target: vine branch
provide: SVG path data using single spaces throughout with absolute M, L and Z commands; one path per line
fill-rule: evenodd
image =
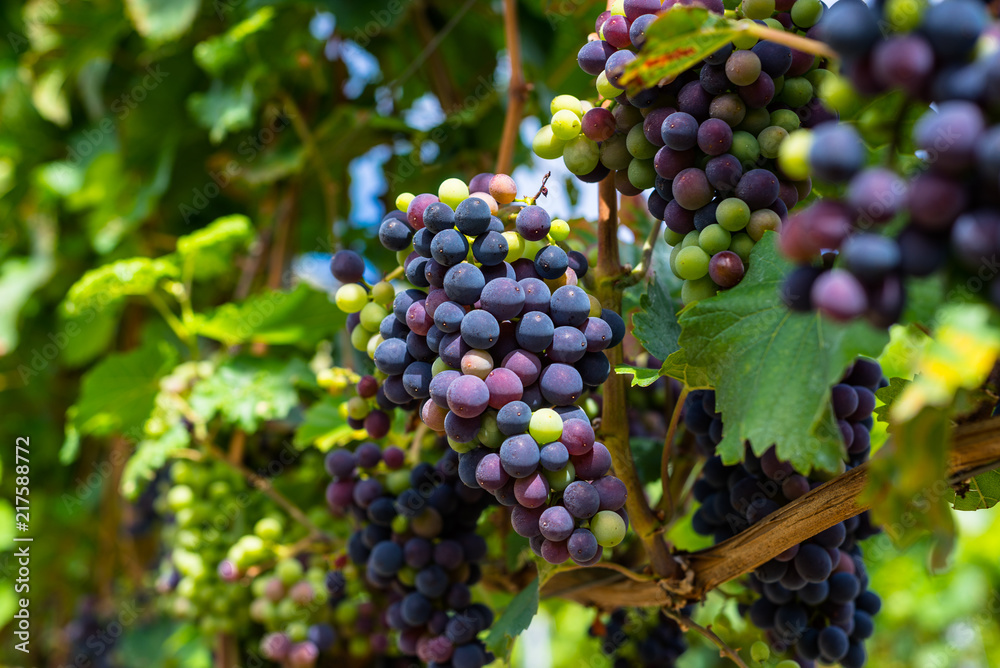
M 661 461 L 661 479 L 664 511 L 667 519 L 672 518 L 674 510 L 674 502 L 672 496 L 669 467 L 673 450 L 673 443 L 675 439 L 680 417 L 690 389 L 685 385 L 676 399 L 664 441 L 663 451 Z
M 513 157 L 517 142 L 518 134 L 528 90 L 524 75 L 517 15 L 517 0 L 504 0 L 504 29 L 508 55 L 510 60 L 511 74 L 508 93 L 508 106 L 499 148 L 495 172 L 509 174 L 513 165 Z
M 674 620 L 680 627 L 682 631 L 693 630 L 707 639 L 719 648 L 720 657 L 726 657 L 730 659 L 738 666 L 742 668 L 748 668 L 747 664 L 741 658 L 738 653 L 716 634 L 711 629 L 711 625 L 703 627 L 695 622 L 689 617 L 681 615 L 668 608 L 663 609 L 664 614 Z

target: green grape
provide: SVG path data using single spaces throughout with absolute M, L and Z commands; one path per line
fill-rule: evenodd
M 629 180 L 634 187 L 644 190 L 654 187 L 656 175 L 653 160 L 642 160 L 635 158 L 630 163 L 628 169 L 628 176 Z
M 351 343 L 354 348 L 359 351 L 366 351 L 368 343 L 373 334 L 362 326 L 358 326 L 351 332 L 350 337 Z
M 743 121 L 736 129 L 744 131 L 754 136 L 760 133 L 762 130 L 770 125 L 770 114 L 766 108 L 748 109 Z
M 760 147 L 756 138 L 748 132 L 742 130 L 734 132 L 732 144 L 730 151 L 743 165 L 755 164 L 760 156 Z
M 789 109 L 778 109 L 770 114 L 771 125 L 780 127 L 786 130 L 786 132 L 790 133 L 799 128 L 801 122 L 797 114 L 793 111 Z
M 409 472 L 403 469 L 389 472 L 386 476 L 385 481 L 386 488 L 394 495 L 398 495 L 408 487 L 409 481 Z
M 525 248 L 525 241 L 523 237 L 515 231 L 505 231 L 503 235 L 508 245 L 508 253 L 506 259 L 507 263 L 512 263 L 524 256 Z
M 613 99 L 623 92 L 610 83 L 607 78 L 606 73 L 602 71 L 598 75 L 596 81 L 596 88 L 598 93 L 602 98 L 609 99 Z
M 406 534 L 409 528 L 409 519 L 402 515 L 398 515 L 393 518 L 391 525 L 393 532 L 399 534 Z M 407 482 L 400 491 L 406 490 L 408 483 Z
M 565 142 L 555 137 L 551 125 L 544 125 L 536 134 L 532 142 L 532 149 L 535 154 L 544 159 L 555 159 L 561 157 L 565 146 Z
M 624 4 L 624 0 L 613 0 L 610 9 L 611 14 L 614 15 L 625 16 Z
M 254 527 L 254 533 L 260 538 L 266 541 L 275 542 L 279 540 L 283 531 L 283 527 L 280 521 L 274 518 L 263 518 L 256 523 Z
M 797 26 L 803 28 L 810 28 L 818 22 L 824 10 L 824 6 L 821 0 L 797 0 L 792 6 L 790 13 L 793 21 Z
M 286 635 L 294 642 L 301 642 L 306 640 L 308 632 L 308 624 L 297 621 L 288 624 L 285 630 Z
M 751 19 L 769 19 L 775 10 L 775 0 L 742 0 L 742 12 L 745 17 Z
M 664 239 L 668 245 L 676 247 L 683 241 L 685 235 L 674 231 L 668 228 L 663 232 L 664 236 Z
M 781 76 L 773 79 L 773 83 L 775 88 L 775 97 L 779 96 L 784 87 L 785 77 Z
M 755 242 L 760 240 L 767 230 L 775 231 L 779 230 L 781 225 L 781 220 L 777 213 L 768 209 L 761 209 L 752 214 L 746 230 L 749 235 Z
M 462 443 L 457 441 L 450 437 L 448 437 L 449 446 L 456 452 L 460 454 L 474 450 L 479 444 L 474 440 L 467 443 Z
M 884 12 L 885 17 L 895 32 L 905 33 L 913 31 L 919 26 L 928 4 L 927 0 L 887 0 Z
M 373 286 L 372 291 L 372 298 L 374 303 L 386 306 L 393 303 L 395 296 L 395 289 L 392 284 L 386 281 L 380 281 Z
M 416 573 L 414 569 L 408 566 L 405 566 L 398 571 L 397 576 L 400 582 L 404 585 L 409 587 L 413 587 L 415 583 Z
M 610 510 L 604 510 L 598 512 L 591 521 L 590 525 L 590 529 L 594 534 L 598 544 L 606 548 L 611 548 L 621 543 L 625 536 L 626 532 L 626 526 L 622 517 L 615 512 Z
M 810 173 L 808 158 L 812 143 L 813 134 L 808 130 L 802 129 L 792 132 L 781 144 L 777 160 L 779 168 L 792 180 L 799 181 L 806 179 Z
M 678 244 L 671 249 L 669 260 L 669 265 L 672 272 L 675 276 L 679 274 L 676 267 L 676 258 L 679 253 L 682 249 L 682 245 Z
M 360 602 L 354 598 L 348 598 L 339 603 L 334 612 L 334 617 L 339 626 L 353 626 L 359 618 L 359 611 L 358 607 Z
M 335 296 L 335 301 L 338 308 L 345 313 L 358 313 L 368 302 L 368 294 L 364 287 L 358 284 L 351 283 L 340 286 Z
M 628 151 L 634 158 L 641 159 L 651 159 L 656 155 L 658 148 L 650 142 L 649 142 L 644 133 L 643 124 L 639 123 L 631 128 L 626 137 L 626 146 Z
M 746 232 L 740 232 L 733 235 L 733 239 L 730 245 L 729 249 L 738 255 L 744 263 L 749 262 L 751 252 L 755 244 L 752 238 Z
M 758 38 L 748 33 L 738 32 L 732 41 L 733 45 L 738 49 L 750 49 L 758 42 Z M 750 26 L 755 25 L 751 19 L 742 19 L 737 22 L 737 27 L 745 29 Z
M 366 352 L 369 359 L 374 359 L 375 351 L 380 343 L 382 343 L 384 339 L 378 334 L 374 334 L 369 340 L 365 349 Z
M 228 496 L 232 493 L 232 488 L 226 481 L 218 480 L 211 483 L 208 488 L 208 498 L 214 500 L 221 500 Z
M 470 193 L 468 185 L 462 180 L 455 178 L 448 178 L 440 186 L 438 192 L 438 196 L 441 202 L 445 203 L 453 209 L 457 207 L 461 202 L 468 198 Z
M 767 26 L 772 28 L 776 30 L 784 30 L 784 26 L 777 19 L 771 18 L 767 18 L 763 20 Z
M 681 250 L 675 258 L 675 264 L 678 276 L 683 279 L 688 280 L 695 280 L 706 276 L 708 272 L 710 257 L 702 248 L 695 246 L 690 246 Z
M 167 495 L 167 502 L 170 509 L 176 511 L 189 506 L 194 502 L 195 496 L 193 491 L 188 485 L 176 485 L 170 489 Z
M 396 253 L 396 263 L 400 266 L 404 266 L 405 262 L 409 255 L 412 249 L 405 249 Z
M 355 636 L 350 638 L 348 645 L 348 652 L 350 656 L 358 659 L 367 657 L 371 651 L 369 639 L 364 636 Z
M 553 241 L 563 241 L 568 238 L 570 231 L 569 224 L 564 220 L 556 218 L 552 220 L 549 235 Z
M 716 218 L 719 225 L 724 229 L 730 232 L 735 232 L 743 229 L 750 220 L 751 214 L 749 206 L 742 200 L 738 198 L 732 197 L 721 201 L 716 211 Z
M 415 197 L 415 195 L 409 192 L 405 192 L 398 195 L 395 200 L 395 204 L 397 209 L 404 212 L 407 211 L 410 204 Z
M 692 246 L 697 246 L 699 238 L 699 231 L 693 231 L 686 234 L 683 240 L 680 244 L 682 248 L 686 248 Z
M 575 468 L 571 461 L 562 469 L 558 471 L 554 471 L 542 470 L 543 474 L 551 489 L 557 493 L 561 492 L 575 480 Z
M 583 135 L 579 135 L 567 142 L 563 154 L 564 164 L 571 173 L 582 176 L 592 172 L 597 166 L 599 159 L 599 148 L 597 144 Z
M 857 92 L 848 79 L 833 74 L 821 81 L 819 88 L 819 96 L 827 106 L 841 114 L 846 115 L 857 109 L 860 104 L 860 99 Z
M 719 288 L 709 277 L 705 276 L 696 280 L 687 280 L 682 284 L 681 295 L 682 302 L 687 305 L 712 297 L 718 292 Z
M 628 149 L 627 136 L 622 134 L 616 134 L 600 144 L 600 161 L 606 168 L 614 170 L 627 169 L 633 158 Z
M 587 415 L 591 420 L 596 419 L 600 414 L 600 407 L 596 401 L 592 397 L 588 397 L 584 402 L 583 408 Z
M 360 310 L 360 323 L 363 328 L 369 332 L 374 333 L 378 332 L 382 320 L 389 314 L 385 307 L 370 301 Z
M 476 438 L 486 447 L 496 450 L 502 445 L 505 437 L 499 429 L 497 423 L 496 416 L 493 411 L 489 411 L 481 417 L 481 425 Z
M 699 234 L 699 247 L 708 254 L 713 255 L 727 249 L 731 241 L 731 234 L 719 224 L 712 224 L 705 227 Z
M 237 544 L 241 545 L 247 557 L 251 563 L 255 563 L 267 557 L 268 553 L 263 539 L 255 535 L 245 535 L 239 539 Z
M 813 96 L 813 88 L 809 80 L 804 77 L 791 77 L 786 80 L 782 90 L 775 96 L 781 101 L 793 108 L 803 106 L 809 103 Z
M 548 408 L 543 408 L 534 412 L 530 418 L 529 427 L 529 434 L 540 444 L 547 444 L 559 440 L 562 434 L 563 425 L 563 421 L 561 416 L 553 410 Z
M 582 127 L 580 116 L 572 111 L 565 109 L 557 111 L 553 116 L 551 123 L 552 132 L 556 138 L 564 141 L 568 141 L 576 137 L 580 134 Z
M 799 663 L 793 660 L 783 660 L 776 665 L 775 668 L 800 668 Z
M 276 614 L 279 619 L 286 623 L 292 622 L 298 615 L 300 611 L 294 601 L 289 598 L 284 598 L 276 605 Z
M 560 110 L 567 110 L 575 114 L 578 118 L 583 116 L 583 110 L 581 101 L 573 95 L 563 94 L 555 97 L 550 104 L 550 112 L 554 117 Z
M 444 360 L 437 356 L 432 364 L 431 372 L 432 370 L 432 375 L 437 375 L 443 371 L 451 369 Z
M 275 574 L 285 586 L 290 586 L 302 577 L 304 570 L 301 563 L 297 559 L 291 558 L 285 558 L 278 562 L 275 567 Z
M 824 69 L 816 68 L 806 73 L 804 76 L 808 82 L 812 85 L 814 92 L 819 90 L 820 85 L 829 78 L 836 76 L 832 71 Z
M 778 157 L 781 143 L 789 136 L 788 131 L 781 127 L 777 126 L 770 126 L 762 131 L 758 136 L 758 140 L 761 155 L 769 159 L 774 159 Z
M 751 657 L 753 661 L 761 663 L 767 661 L 770 657 L 770 649 L 766 642 L 759 641 L 755 641 L 751 647 Z

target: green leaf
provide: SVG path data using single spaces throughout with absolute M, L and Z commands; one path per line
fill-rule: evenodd
M 902 393 L 910 381 L 902 378 L 895 377 L 890 379 L 888 386 L 881 388 L 876 391 L 876 397 L 884 403 L 876 407 L 875 414 L 878 420 L 886 423 L 890 423 L 889 414 L 893 404 Z
M 194 57 L 199 66 L 211 75 L 219 77 L 229 65 L 244 63 L 246 50 L 243 44 L 248 37 L 267 28 L 276 14 L 273 6 L 264 6 L 236 25 L 221 35 L 214 36 L 196 45 L 194 51 Z
M 22 309 L 36 290 L 47 282 L 53 273 L 55 265 L 50 254 L 29 258 L 17 257 L 9 259 L 0 264 L 0 357 L 9 352 L 18 345 L 19 336 L 18 320 Z
M 647 387 L 657 381 L 661 376 L 660 370 L 656 369 L 643 368 L 626 365 L 616 365 L 615 372 L 619 374 L 633 376 L 631 383 L 631 387 Z
M 304 284 L 300 284 L 291 292 L 272 292 L 259 294 L 239 304 L 226 303 L 207 316 L 199 316 L 196 323 L 196 330 L 198 334 L 232 345 L 250 342 L 258 342 L 273 345 L 297 345 L 303 347 L 313 347 L 322 339 L 331 337 L 346 325 L 346 317 L 330 300 L 326 294 L 315 290 Z
M 159 259 L 135 258 L 113 262 L 89 271 L 80 278 L 70 289 L 62 305 L 65 315 L 76 316 L 85 312 L 89 309 L 100 310 L 129 295 L 147 295 L 153 292 L 162 279 L 179 277 L 178 268 L 169 257 Z
M 727 428 L 717 450 L 727 464 L 742 460 L 745 441 L 750 441 L 757 455 L 776 444 L 778 457 L 804 473 L 813 468 L 835 471 L 842 459 L 843 446 L 830 404 L 830 387 L 837 382 L 848 365 L 861 354 L 876 357 L 888 339 L 887 334 L 860 322 L 845 326 L 823 319 L 819 314 L 791 313 L 780 299 L 779 286 L 790 264 L 777 253 L 774 233 L 768 233 L 753 249 L 747 275 L 737 287 L 692 305 L 680 314 L 682 330 L 680 341 L 688 365 L 702 368 L 718 394 L 716 402 Z
M 690 365 L 687 361 L 687 353 L 681 349 L 668 356 L 662 367 L 660 373 L 678 380 L 689 389 L 709 389 L 713 386 L 707 374 L 703 368 Z
M 633 315 L 633 334 L 650 354 L 660 360 L 665 360 L 679 349 L 679 338 L 681 330 L 677 320 L 677 307 L 663 283 L 655 275 L 650 282 L 648 292 L 640 298 L 640 310 Z
M 340 411 L 345 399 L 328 395 L 308 409 L 305 414 L 303 423 L 298 427 L 294 437 L 294 444 L 300 448 L 304 448 L 315 445 L 319 450 L 325 452 L 333 447 L 345 445 L 353 441 L 365 439 L 367 432 L 363 430 L 356 430 L 350 427 Z
M 294 359 L 288 362 L 271 358 L 238 357 L 221 364 L 212 375 L 195 386 L 190 397 L 190 405 L 206 422 L 219 414 L 228 421 L 248 432 L 254 432 L 263 421 L 284 418 L 298 403 L 297 384 L 311 378 L 311 372 L 302 360 Z
M 968 489 L 961 493 L 956 493 L 954 501 L 954 509 L 964 511 L 971 511 L 991 508 L 1000 501 L 1000 470 L 993 470 L 975 477 L 969 482 Z
M 177 354 L 174 348 L 164 341 L 151 341 L 139 348 L 125 353 L 111 354 L 90 370 L 83 378 L 80 395 L 75 405 L 73 424 L 81 435 L 103 435 L 118 433 L 127 435 L 140 433 L 155 404 L 155 398 L 159 391 L 159 380 L 177 364 Z
M 254 229 L 249 219 L 242 215 L 230 215 L 216 220 L 207 226 L 193 233 L 179 238 L 177 242 L 177 253 L 181 260 L 180 265 L 185 268 L 185 276 L 190 270 L 197 279 L 205 279 L 223 275 L 232 272 L 233 255 L 245 250 L 254 238 Z
M 487 648 L 499 657 L 508 656 L 513 647 L 514 640 L 529 626 L 538 609 L 539 603 L 539 580 L 537 578 L 523 590 L 514 597 L 492 627 L 486 642 Z
M 188 110 L 199 124 L 210 131 L 210 140 L 216 144 L 222 141 L 229 133 L 253 127 L 253 111 L 255 98 L 252 85 L 247 80 L 240 88 L 224 85 L 221 81 L 215 80 L 207 93 L 192 93 L 187 102 Z
M 621 82 L 631 91 L 643 90 L 656 85 L 662 80 L 675 77 L 729 43 L 740 30 L 734 21 L 712 13 L 702 7 L 676 6 L 663 14 L 648 27 L 645 45 L 636 59 L 627 66 Z
M 154 438 L 147 438 L 140 442 L 135 451 L 124 467 L 120 485 L 121 493 L 128 498 L 133 498 L 140 493 L 146 484 L 154 479 L 157 470 L 161 468 L 176 451 L 188 447 L 190 443 L 190 435 L 183 423 L 178 422 L 170 426 L 166 432 Z
M 198 14 L 200 7 L 200 0 L 124 0 L 130 18 L 139 34 L 153 42 L 166 42 L 180 37 L 190 28 Z

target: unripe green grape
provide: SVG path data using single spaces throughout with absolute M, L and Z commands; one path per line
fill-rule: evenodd
M 699 244 L 700 248 L 710 255 L 713 255 L 727 249 L 731 241 L 731 233 L 718 224 L 712 224 L 705 227 L 699 234 Z
M 813 88 L 809 81 L 804 77 L 791 77 L 786 80 L 784 86 L 780 92 L 775 94 L 777 99 L 791 107 L 795 108 L 807 105 L 813 97 Z
M 682 249 L 682 245 L 678 244 L 671 249 L 671 252 L 669 258 L 669 265 L 672 272 L 675 276 L 679 274 L 676 267 L 676 258 L 679 253 Z
M 628 151 L 634 158 L 641 159 L 651 159 L 656 155 L 658 148 L 650 142 L 649 142 L 644 133 L 644 129 L 642 124 L 637 124 L 630 129 L 626 137 L 626 146 Z
M 533 152 L 541 158 L 546 159 L 555 159 L 561 157 L 563 154 L 565 142 L 555 137 L 551 125 L 544 125 L 536 134 L 532 142 L 532 146 Z
M 195 498 L 193 490 L 186 485 L 177 485 L 170 489 L 167 495 L 167 499 L 168 505 L 172 510 L 176 511 L 191 505 Z
M 738 49 L 750 49 L 758 42 L 758 38 L 755 36 L 746 32 L 737 32 L 732 41 L 733 45 Z M 755 25 L 751 19 L 742 19 L 737 22 L 737 27 L 745 29 L 750 26 Z
M 894 31 L 904 33 L 913 31 L 919 26 L 928 4 L 927 0 L 887 0 L 885 7 L 885 17 Z
M 755 136 L 762 130 L 770 125 L 770 114 L 766 108 L 748 109 L 743 121 L 737 129 L 748 133 Z
M 437 375 L 443 371 L 451 369 L 444 360 L 437 356 L 432 364 L 432 375 Z
M 814 68 L 804 75 L 807 81 L 812 85 L 814 92 L 818 92 L 820 87 L 824 81 L 831 77 L 836 77 L 837 75 L 829 70 L 826 69 Z
M 628 149 L 627 138 L 625 134 L 616 134 L 600 144 L 600 161 L 607 168 L 612 170 L 627 169 L 633 158 Z
M 348 414 L 349 418 L 356 420 L 363 420 L 370 412 L 370 408 L 366 400 L 358 396 L 354 396 L 347 402 Z
M 755 242 L 760 240 L 766 231 L 778 231 L 781 226 L 781 219 L 777 213 L 768 209 L 761 209 L 752 214 L 746 230 L 749 235 Z
M 610 9 L 611 14 L 614 15 L 625 16 L 624 4 L 624 0 L 613 0 Z
M 770 126 L 762 131 L 758 136 L 758 140 L 761 155 L 769 159 L 774 159 L 778 157 L 781 144 L 789 135 L 788 131 L 781 127 L 777 126 Z
M 400 470 L 392 471 L 387 474 L 385 480 L 386 488 L 393 494 L 397 496 L 408 487 L 410 472 L 401 468 Z
M 696 280 L 687 280 L 682 284 L 681 295 L 682 302 L 686 305 L 692 304 L 702 300 L 710 298 L 716 295 L 719 289 L 709 277 L 706 276 Z
M 730 232 L 736 232 L 743 229 L 749 221 L 751 216 L 751 212 L 749 206 L 742 200 L 738 198 L 732 197 L 726 199 L 719 203 L 716 212 L 716 218 L 719 225 L 724 229 Z
M 557 242 L 566 240 L 570 233 L 570 228 L 568 223 L 564 220 L 556 218 L 552 220 L 549 235 L 553 241 Z
M 683 241 L 685 235 L 674 231 L 668 228 L 663 231 L 665 241 L 668 245 L 676 247 Z
M 359 315 L 361 326 L 369 332 L 372 333 L 378 332 L 381 322 L 389 314 L 386 308 L 373 302 L 368 302 L 361 310 Z
M 467 443 L 462 443 L 457 441 L 450 437 L 448 437 L 449 446 L 457 453 L 462 454 L 470 451 L 476 448 L 479 444 L 474 440 Z
M 846 115 L 854 111 L 860 105 L 860 99 L 857 92 L 847 78 L 834 75 L 825 78 L 821 83 L 818 91 L 820 97 L 827 106 L 838 113 Z
M 552 491 L 558 493 L 564 491 L 575 479 L 575 468 L 571 461 L 564 468 L 558 471 L 553 471 L 543 470 L 542 472 Z
M 268 551 L 262 538 L 256 535 L 246 535 L 240 538 L 238 544 L 242 545 L 248 559 L 253 563 L 260 561 L 268 556 Z
M 733 235 L 733 238 L 729 248 L 732 252 L 736 253 L 745 264 L 749 261 L 751 252 L 755 244 L 752 238 L 744 232 L 740 232 Z
M 222 480 L 218 480 L 212 482 L 209 486 L 207 491 L 208 499 L 217 500 L 223 499 L 232 493 L 232 487 L 226 482 Z
M 602 98 L 609 99 L 613 99 L 623 92 L 609 82 L 605 72 L 603 71 L 598 74 L 596 81 L 596 88 L 598 93 Z
M 582 116 L 584 112 L 582 108 L 582 103 L 577 97 L 566 94 L 555 96 L 550 104 L 550 112 L 553 117 L 561 110 L 568 110 L 575 114 L 578 118 Z
M 596 401 L 592 397 L 588 397 L 584 402 L 583 407 L 584 411 L 591 420 L 595 419 L 600 413 L 600 407 Z
M 801 121 L 797 114 L 793 111 L 789 109 L 777 109 L 771 113 L 770 117 L 772 126 L 777 126 L 783 128 L 789 133 L 799 129 Z
M 536 442 L 542 445 L 556 441 L 562 436 L 563 422 L 562 417 L 552 409 L 542 408 L 532 413 L 529 423 L 529 433 Z
M 438 196 L 441 202 L 445 203 L 453 209 L 457 207 L 460 203 L 469 197 L 470 192 L 467 184 L 463 181 L 457 178 L 448 178 L 440 186 L 438 192 Z
M 409 519 L 402 515 L 398 515 L 391 521 L 391 527 L 394 533 L 401 534 L 405 534 L 409 528 Z M 409 486 L 405 484 L 399 491 L 401 492 Z
M 395 289 L 392 284 L 386 281 L 380 281 L 373 286 L 372 291 L 372 298 L 374 303 L 386 306 L 393 303 L 395 296 Z M 376 331 L 379 329 L 376 326 Z
M 580 116 L 567 109 L 563 109 L 558 111 L 553 115 L 551 123 L 552 132 L 556 138 L 564 141 L 568 141 L 576 137 L 580 134 L 582 127 Z
M 599 148 L 597 144 L 583 135 L 579 135 L 566 143 L 563 153 L 564 164 L 571 173 L 582 176 L 591 172 L 596 168 L 599 161 Z
M 656 176 L 653 160 L 643 160 L 636 158 L 630 162 L 628 169 L 628 176 L 629 180 L 634 187 L 644 190 L 654 187 Z
M 775 10 L 775 0 L 742 0 L 742 12 L 745 17 L 751 19 L 758 19 L 762 20 L 770 18 Z
M 351 283 L 340 286 L 335 296 L 335 301 L 338 308 L 345 313 L 358 313 L 368 302 L 368 294 L 364 287 L 358 284 Z
M 285 586 L 290 586 L 302 577 L 304 570 L 301 563 L 297 559 L 291 558 L 286 558 L 279 561 L 275 567 L 275 574 Z
M 770 648 L 765 642 L 759 641 L 755 641 L 751 647 L 751 657 L 753 661 L 762 663 L 766 661 L 770 658 Z
M 587 295 L 590 302 L 590 306 L 589 317 L 600 317 L 603 310 L 603 307 L 600 301 L 593 295 Z
M 364 636 L 355 636 L 350 638 L 348 645 L 348 652 L 350 656 L 359 659 L 368 656 L 371 650 L 368 638 Z
M 784 30 L 784 26 L 777 19 L 771 18 L 767 18 L 763 20 L 767 26 L 772 28 L 776 30 Z
M 358 610 L 359 601 L 354 598 L 348 598 L 339 603 L 334 611 L 334 617 L 339 626 L 353 626 L 359 618 L 359 608 Z
M 796 26 L 803 28 L 810 28 L 818 22 L 823 13 L 824 9 L 823 3 L 819 0 L 796 0 L 790 11 L 791 17 Z
M 411 250 L 409 249 L 404 249 L 396 253 L 396 263 L 401 267 L 405 265 L 405 260 L 409 257 Z
M 350 334 L 351 345 L 357 350 L 362 352 L 366 351 L 368 343 L 372 335 L 367 329 L 362 326 L 357 326 Z
M 745 131 L 740 130 L 733 133 L 733 138 L 732 145 L 730 149 L 731 154 L 739 160 L 744 165 L 751 164 L 755 164 L 760 156 L 760 148 L 756 137 Z
M 497 423 L 496 416 L 493 411 L 488 411 L 482 416 L 480 429 L 477 434 L 477 439 L 485 446 L 491 449 L 498 449 L 506 438 L 499 429 Z
M 791 180 L 800 181 L 808 178 L 810 171 L 808 157 L 812 146 L 813 136 L 809 130 L 801 129 L 793 132 L 782 142 L 777 159 L 778 166 Z
M 379 345 L 384 341 L 383 337 L 379 334 L 374 334 L 369 340 L 365 349 L 368 357 L 373 360 L 374 359 L 375 351 Z
M 681 250 L 676 257 L 675 262 L 678 277 L 687 280 L 694 280 L 707 276 L 710 258 L 708 253 L 698 246 L 690 246 Z
M 289 598 L 285 598 L 276 604 L 276 615 L 278 619 L 287 624 L 295 620 L 299 613 L 299 609 L 295 602 Z
M 800 668 L 798 662 L 791 660 L 783 660 L 776 665 L 775 668 Z
M 621 543 L 625 536 L 626 532 L 626 526 L 624 520 L 617 512 L 609 510 L 604 510 L 598 512 L 591 521 L 590 525 L 590 529 L 594 534 L 598 544 L 606 548 L 611 548 Z
M 396 198 L 395 203 L 397 209 L 404 212 L 407 210 L 410 204 L 415 197 L 415 195 L 408 192 L 399 194 Z
M 415 583 L 416 571 L 412 568 L 408 566 L 405 566 L 397 572 L 397 577 L 404 586 L 413 587 Z
M 263 518 L 256 523 L 254 527 L 254 533 L 263 540 L 267 541 L 274 542 L 279 540 L 283 531 L 283 527 L 280 521 L 274 518 Z
M 680 244 L 682 248 L 685 248 L 693 246 L 698 246 L 699 236 L 699 232 L 695 230 L 686 234 L 683 240 Z
M 525 241 L 523 237 L 515 231 L 505 231 L 503 235 L 508 245 L 508 253 L 506 259 L 507 263 L 512 263 L 524 256 L 525 248 Z

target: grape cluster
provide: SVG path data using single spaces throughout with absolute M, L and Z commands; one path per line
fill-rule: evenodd
M 336 294 L 339 308 L 359 314 L 356 347 L 368 349 L 382 382 L 375 399 L 408 408 L 419 404 L 422 421 L 433 431 L 446 435 L 451 448 L 460 455 L 459 473 L 466 485 L 490 491 L 503 505 L 515 506 L 511 522 L 518 533 L 531 538 L 536 552 L 553 562 L 597 563 L 606 548 L 622 542 L 626 529 L 624 484 L 608 475 L 611 465 L 610 452 L 597 441 L 588 416 L 577 404 L 609 377 L 610 364 L 604 351 L 621 343 L 627 329 L 620 315 L 604 308 L 578 284 L 588 271 L 588 260 L 581 252 L 564 247 L 570 227 L 527 198 L 518 199 L 514 181 L 505 174 L 479 174 L 468 185 L 457 179 L 447 179 L 436 194 L 402 195 L 378 228 L 381 243 L 397 254 L 410 288 L 400 290 L 393 299 L 390 313 L 360 280 L 364 264 L 360 257 L 344 250 L 334 257 L 334 274 L 345 283 Z
M 867 512 L 836 525 L 791 548 L 758 568 L 749 578 L 750 588 L 760 596 L 749 608 L 749 616 L 754 625 L 767 631 L 772 645 L 780 651 L 792 650 L 801 667 L 839 663 L 845 668 L 859 668 L 867 662 L 863 643 L 873 632 L 872 618 L 881 605 L 878 596 L 867 589 L 869 583 L 859 542 L 877 533 Z M 757 458 L 748 447 L 743 464 L 727 467 L 718 456 L 710 458 L 694 488 L 694 497 L 702 504 L 693 516 L 693 528 L 700 534 L 713 536 L 716 542 L 724 541 L 788 503 L 808 493 L 824 481 L 799 474 L 788 463 L 779 460 L 773 447 Z M 857 360 L 840 383 L 832 388 L 832 407 L 846 447 L 845 470 L 868 460 L 876 390 L 886 384 L 878 363 L 864 358 Z M 722 440 L 722 416 L 715 412 L 715 396 L 713 391 L 697 391 L 690 393 L 685 408 L 685 423 L 702 446 L 714 446 Z
M 815 56 L 745 34 L 670 81 L 635 93 L 624 91 L 623 70 L 644 46 L 646 30 L 660 11 L 688 1 L 626 0 L 598 17 L 595 36 L 578 53 L 579 66 L 588 74 L 596 75 L 600 106 L 563 94 L 551 101 L 552 121 L 540 129 L 532 145 L 537 155 L 548 160 L 562 156 L 567 168 L 585 182 L 600 181 L 613 171 L 616 189 L 628 196 L 652 189 L 647 201 L 650 214 L 667 224 L 666 241 L 673 246 L 669 266 L 684 281 L 682 297 L 687 304 L 738 284 L 744 276 L 751 249 L 767 230 L 778 230 L 790 209 L 811 192 L 809 178 L 794 179 L 781 170 L 777 162 L 779 149 L 789 134 L 832 118 L 813 93 L 828 71 L 820 69 Z M 739 16 L 775 29 L 811 33 L 824 8 L 820 0 L 744 0 L 737 10 Z M 699 2 L 716 13 L 724 12 L 721 0 Z
M 620 608 L 612 612 L 606 622 L 596 620 L 590 631 L 591 635 L 600 638 L 602 651 L 613 659 L 613 668 L 674 668 L 677 660 L 688 648 L 683 632 L 676 622 L 659 610 L 631 609 Z M 681 614 L 688 614 L 690 610 L 684 609 Z
M 926 112 L 912 128 L 912 133 L 897 140 L 916 148 L 919 164 L 903 177 L 887 167 L 865 167 L 867 154 L 858 131 L 847 125 L 823 124 L 784 149 L 782 160 L 791 169 L 827 182 L 845 184 L 843 197 L 822 200 L 792 217 L 782 231 L 781 248 L 801 266 L 786 279 L 785 300 L 795 310 L 818 310 L 830 318 L 845 321 L 863 317 L 882 328 L 900 320 L 906 301 L 905 280 L 945 270 L 958 283 L 977 282 L 994 304 L 1000 304 L 1000 284 L 989 264 L 1000 237 L 1000 126 L 992 123 L 1000 109 L 1000 57 L 991 49 L 976 48 L 990 21 L 985 5 L 974 0 L 947 0 L 925 8 L 911 0 L 891 0 L 871 6 L 857 0 L 845 0 L 832 6 L 817 28 L 818 36 L 843 55 L 844 75 L 825 81 L 820 93 L 834 106 L 847 110 L 860 105 L 859 95 L 873 96 L 897 90 L 915 106 L 934 101 L 937 108 Z M 876 121 L 863 115 L 858 124 L 867 143 L 878 145 L 890 140 Z M 904 121 L 895 117 L 889 127 Z
M 348 542 L 348 556 L 353 566 L 364 569 L 363 577 L 368 586 L 386 596 L 385 618 L 388 626 L 398 632 L 398 650 L 440 668 L 481 668 L 493 659 L 477 636 L 492 624 L 493 614 L 486 606 L 471 601 L 470 587 L 480 579 L 479 563 L 487 554 L 486 542 L 474 530 L 488 499 L 481 490 L 468 487 L 458 479 L 458 454 L 447 449 L 434 466 L 423 462 L 408 470 L 402 451 L 392 447 L 383 450 L 373 443 L 364 443 L 353 452 L 347 449 L 334 449 L 327 455 L 326 468 L 333 477 L 326 498 L 335 513 L 352 515 L 359 525 Z

